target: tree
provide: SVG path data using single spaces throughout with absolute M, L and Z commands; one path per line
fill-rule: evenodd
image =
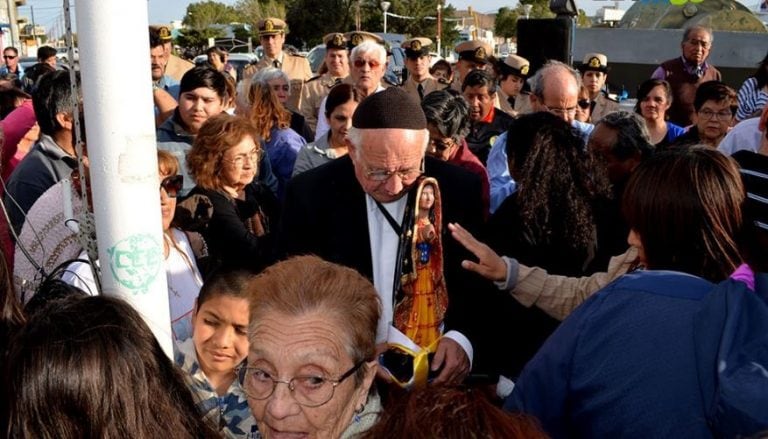
M 496 35 L 505 38 L 513 38 L 516 36 L 517 26 L 517 21 L 520 15 L 517 9 L 513 10 L 507 7 L 503 7 L 498 10 L 495 20 L 494 30 Z
M 577 23 L 576 21 L 577 27 L 591 27 L 592 25 L 592 20 L 588 17 L 586 13 L 583 9 L 579 9 L 578 12 Z
M 236 11 L 233 7 L 211 0 L 201 2 L 188 4 L 185 16 L 182 22 L 184 26 L 201 32 L 216 24 L 228 24 L 238 21 L 238 16 Z
M 177 42 L 181 47 L 197 49 L 198 50 L 203 50 L 208 47 L 208 42 L 209 38 L 219 38 L 224 36 L 224 31 L 220 28 L 209 27 L 200 30 L 191 28 L 183 29 L 179 32 Z
M 356 0 L 289 0 L 287 7 L 289 28 L 293 29 L 286 39 L 293 44 L 299 46 L 305 44 L 310 47 L 321 42 L 324 35 L 331 32 L 345 32 L 354 29 L 354 17 Z

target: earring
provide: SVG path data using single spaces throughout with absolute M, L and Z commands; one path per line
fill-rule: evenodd
M 362 405 L 360 407 L 355 410 L 354 423 L 359 423 L 361 419 L 361 418 L 360 414 L 364 411 L 365 407 L 366 406 Z

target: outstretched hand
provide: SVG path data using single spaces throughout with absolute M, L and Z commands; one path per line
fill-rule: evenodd
M 503 259 L 487 245 L 479 241 L 469 232 L 457 223 L 449 223 L 447 228 L 451 231 L 452 237 L 478 258 L 477 262 L 466 260 L 462 261 L 462 268 L 475 272 L 489 280 L 501 282 L 506 281 L 507 271 L 507 266 Z

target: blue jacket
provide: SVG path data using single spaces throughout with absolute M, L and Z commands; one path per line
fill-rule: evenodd
M 695 438 L 712 437 L 707 425 L 697 374 L 693 322 L 702 300 L 714 286 L 708 281 L 685 273 L 662 271 L 642 271 L 623 276 L 588 299 L 567 318 L 525 368 L 504 408 L 531 414 L 538 418 L 547 432 L 555 438 L 574 437 L 599 438 Z

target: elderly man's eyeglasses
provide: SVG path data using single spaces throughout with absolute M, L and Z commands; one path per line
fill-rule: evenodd
M 566 116 L 570 117 L 574 117 L 577 111 L 577 106 L 566 108 L 551 108 L 543 104 L 544 109 L 549 112 L 557 116 L 561 117 Z
M 346 379 L 354 374 L 365 362 L 361 360 L 337 379 L 308 375 L 296 376 L 288 380 L 282 380 L 276 379 L 267 372 L 260 368 L 241 366 L 236 369 L 238 380 L 245 393 L 251 398 L 261 400 L 269 398 L 274 392 L 279 382 L 287 385 L 297 403 L 307 407 L 319 407 L 332 399 L 336 387 Z
M 708 109 L 704 109 L 697 112 L 701 117 L 708 120 L 714 119 L 718 120 L 727 121 L 733 117 L 733 113 L 729 110 L 725 110 L 717 112 Z
M 393 171 L 385 170 L 368 170 L 364 172 L 367 179 L 378 182 L 384 182 L 394 175 L 397 175 L 402 180 L 410 181 L 416 178 L 424 172 L 424 160 L 422 159 L 420 166 L 417 168 L 413 168 Z
M 374 60 L 370 60 L 366 61 L 367 60 L 355 59 L 353 65 L 357 68 L 363 68 L 366 64 L 368 65 L 370 69 L 374 69 L 380 66 L 381 65 L 378 61 Z
M 260 159 L 262 153 L 260 149 L 256 148 L 245 154 L 240 154 L 231 159 L 222 158 L 223 161 L 233 164 L 237 167 L 242 167 L 245 163 L 247 159 L 251 164 L 257 165 Z
M 183 185 L 183 175 L 172 175 L 174 176 L 169 176 L 163 179 L 160 184 L 160 188 L 165 190 L 169 198 L 176 198 L 181 190 Z

